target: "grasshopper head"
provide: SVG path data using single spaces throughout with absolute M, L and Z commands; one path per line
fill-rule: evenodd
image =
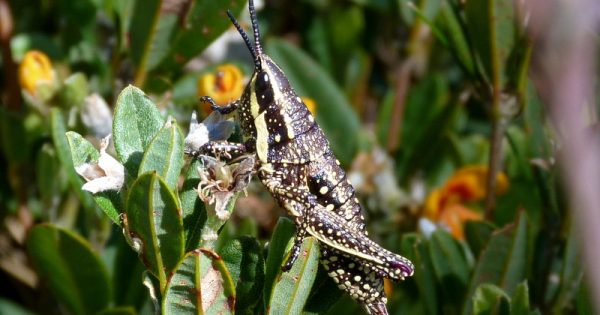
M 290 115 L 294 112 L 307 112 L 306 108 L 291 86 L 286 76 L 277 64 L 268 56 L 264 53 L 260 41 L 260 34 L 253 0 L 249 0 L 249 8 L 254 38 L 254 43 L 251 42 L 248 36 L 229 11 L 228 15 L 242 37 L 254 60 L 254 71 L 241 99 L 239 112 L 242 128 L 247 135 L 257 136 L 257 129 L 263 128 L 265 115 L 271 128 L 280 129 L 286 129 L 281 131 L 283 139 L 293 139 L 293 132 L 290 125 Z M 262 136 L 272 136 L 275 132 L 263 132 Z M 275 128 L 275 126 L 281 126 L 281 128 Z

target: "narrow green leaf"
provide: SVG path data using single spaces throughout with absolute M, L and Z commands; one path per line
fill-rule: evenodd
M 159 279 L 161 291 L 165 288 L 167 277 L 173 270 L 184 254 L 183 225 L 178 201 L 165 182 L 154 172 L 142 174 L 134 183 L 129 192 L 126 209 L 128 232 L 135 243 L 139 240 L 140 252 L 140 257 L 149 270 Z
M 467 242 L 474 256 L 474 257 L 478 257 L 481 251 L 485 246 L 491 237 L 495 229 L 494 225 L 487 221 L 468 221 L 465 225 L 464 229 Z
M 471 53 L 467 40 L 468 34 L 466 34 L 459 20 L 459 16 L 452 6 L 448 1 L 444 1 L 442 4 L 439 21 L 441 25 L 440 27 L 445 32 L 448 46 L 460 64 L 471 77 L 475 78 L 475 70 L 474 59 Z
M 426 313 L 427 314 L 438 314 L 440 309 L 439 299 L 436 284 L 435 274 L 429 249 L 429 244 L 421 238 L 421 236 L 415 233 L 407 233 L 402 236 L 401 245 L 402 243 L 402 253 L 406 253 L 406 257 L 412 261 L 416 269 L 413 278 L 416 283 L 419 292 L 419 296 L 422 297 L 422 306 Z
M 309 97 L 315 100 L 317 107 L 316 119 L 325 133 L 334 152 L 342 164 L 348 165 L 353 159 L 357 149 L 357 138 L 349 135 L 359 135 L 360 123 L 359 119 L 341 90 L 329 75 L 305 53 L 296 47 L 282 40 L 270 40 L 266 46 L 266 50 L 275 62 L 282 68 L 294 89 L 302 97 Z
M 94 202 L 90 194 L 82 191 L 81 188 L 85 181 L 76 173 L 71 155 L 71 151 L 69 143 L 66 136 L 66 129 L 62 113 L 59 108 L 52 108 L 50 114 L 52 139 L 55 146 L 58 158 L 65 170 L 66 170 L 69 182 L 74 190 L 77 194 L 82 204 L 86 209 L 90 210 L 94 209 Z
M 60 194 L 65 187 L 63 179 L 64 176 L 60 176 L 60 165 L 58 159 L 57 154 L 52 145 L 45 143 L 41 148 L 36 157 L 36 178 L 37 188 L 40 194 L 40 198 L 43 206 L 49 212 L 56 208 L 56 196 Z
M 93 314 L 103 309 L 108 305 L 111 294 L 111 289 L 108 274 L 105 267 L 86 241 L 72 232 L 51 225 L 43 224 L 34 227 L 30 232 L 27 241 L 27 250 L 32 262 L 38 273 L 48 284 L 56 298 L 73 314 Z
M 183 213 L 183 221 L 187 252 L 200 246 L 200 237 L 205 223 L 207 219 L 207 214 L 204 203 L 199 199 L 197 190 L 200 180 L 198 169 L 201 165 L 200 160 L 194 160 L 189 165 L 180 193 L 180 197 Z
M 571 230 L 566 241 L 562 262 L 562 269 L 560 273 L 560 286 L 555 299 L 554 310 L 557 314 L 569 307 L 575 297 L 581 286 L 583 275 L 581 256 L 581 246 L 575 233 Z
M 472 295 L 480 284 L 485 283 L 496 285 L 511 294 L 524 277 L 527 259 L 527 217 L 523 211 L 515 223 L 495 232 L 485 248 L 483 250 L 475 267 L 471 281 L 468 296 Z M 466 303 L 463 314 L 469 314 L 471 303 Z
M 319 248 L 318 242 L 311 236 L 305 239 L 301 248 L 299 257 L 290 271 L 286 272 L 280 271 L 279 275 L 274 285 L 267 310 L 267 314 L 300 314 L 302 311 L 307 300 L 317 273 L 318 268 Z
M 236 288 L 236 296 L 237 298 L 235 308 L 236 313 L 241 314 L 251 314 L 253 309 L 260 300 L 262 292 L 265 271 L 264 266 L 264 259 L 262 253 L 262 248 L 256 239 L 251 237 L 240 237 L 222 246 L 219 253 L 228 269 L 230 273 Z
M 320 264 L 319 266 L 316 277 L 309 297 L 305 305 L 303 312 L 304 315 L 313 314 L 326 314 L 344 295 L 344 293 L 327 273 L 327 271 Z
M 149 56 L 153 48 L 152 43 L 154 39 L 160 19 L 161 0 L 150 0 L 148 1 L 136 1 L 131 20 L 130 30 L 136 30 L 130 33 L 131 44 L 130 47 L 132 60 L 136 66 L 137 75 L 144 74 L 147 72 Z M 161 47 L 156 47 L 156 49 L 167 49 L 163 46 Z M 169 29 L 165 30 L 168 35 Z
M 133 86 L 127 86 L 119 95 L 114 113 L 113 132 L 114 146 L 120 161 L 124 164 L 128 174 L 131 178 L 135 178 L 138 173 L 138 169 L 141 162 L 144 152 L 156 134 L 163 126 L 163 119 L 155 105 L 141 90 Z
M 66 135 L 70 150 L 72 160 L 75 168 L 76 168 L 83 164 L 97 162 L 100 155 L 98 151 L 91 143 L 75 132 L 67 132 Z M 120 209 L 123 209 L 121 198 L 117 192 L 113 191 L 106 191 L 104 192 L 100 192 L 94 195 L 93 198 L 98 205 L 104 212 L 115 224 L 120 225 Z
M 519 284 L 515 290 L 511 299 L 511 306 L 510 315 L 530 315 L 529 291 L 526 279 Z
M 275 280 L 280 272 L 283 261 L 286 254 L 286 248 L 290 240 L 294 235 L 295 231 L 295 227 L 292 221 L 284 217 L 280 217 L 278 221 L 270 241 L 269 244 L 265 270 L 264 292 L 263 293 L 265 308 L 269 305 L 269 303 Z
M 186 255 L 176 269 L 168 284 L 162 304 L 162 314 L 233 314 L 235 301 L 235 287 L 226 266 L 221 258 L 212 251 L 200 249 L 191 252 Z
M 516 23 L 513 4 L 513 0 L 483 0 L 481 1 L 468 1 L 465 5 L 465 9 L 467 25 L 475 53 L 481 66 L 483 77 L 487 79 L 489 85 L 496 81 L 502 85 L 506 83 L 507 79 L 505 70 L 508 64 L 509 57 L 514 47 L 516 35 L 515 26 Z
M 184 137 L 176 122 L 172 121 L 171 123 L 164 126 L 156 135 L 149 145 L 140 164 L 140 173 L 146 173 L 150 171 L 156 171 L 166 182 L 173 191 L 177 190 L 179 176 L 184 163 L 183 157 L 184 141 Z
M 444 306 L 446 312 L 458 312 L 461 306 L 460 304 L 465 294 L 468 282 L 469 271 L 468 264 L 463 252 L 461 245 L 446 231 L 439 229 L 432 234 L 428 247 L 434 272 L 443 292 Z
M 510 300 L 506 293 L 498 287 L 492 284 L 481 284 L 475 291 L 473 296 L 472 303 L 473 314 L 478 315 L 490 315 L 494 314 L 503 315 L 510 315 Z

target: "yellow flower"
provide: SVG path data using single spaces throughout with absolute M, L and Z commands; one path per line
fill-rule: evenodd
M 314 117 L 317 113 L 317 105 L 315 101 L 311 98 L 307 97 L 301 97 L 301 98 L 303 102 Z
M 487 166 L 476 165 L 462 168 L 455 172 L 447 181 L 442 188 L 435 189 L 430 193 L 425 202 L 424 210 L 424 214 L 428 219 L 442 224 L 447 227 L 455 238 L 460 239 L 464 239 L 463 226 L 466 221 L 483 219 L 481 213 L 474 211 L 463 204 L 470 202 L 480 201 L 485 197 L 486 191 Z M 501 194 L 507 191 L 509 183 L 507 177 L 504 173 L 499 172 L 496 177 L 496 194 Z
M 217 105 L 225 105 L 240 98 L 244 89 L 243 82 L 243 75 L 241 71 L 237 66 L 230 64 L 225 64 L 218 67 L 214 73 L 205 74 L 198 79 L 197 90 L 198 96 L 211 96 Z M 209 104 L 203 103 L 202 108 L 203 112 L 207 114 L 211 112 Z
M 21 88 L 27 90 L 31 95 L 36 95 L 39 86 L 45 84 L 52 84 L 55 82 L 56 76 L 53 66 L 47 55 L 40 51 L 33 50 L 26 53 L 19 67 L 19 81 Z

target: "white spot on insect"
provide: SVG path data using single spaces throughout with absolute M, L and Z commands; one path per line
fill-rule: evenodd
M 281 140 L 281 135 L 277 134 L 275 137 L 275 141 L 278 142 L 282 141 Z
M 332 234 L 333 230 L 332 229 L 328 229 L 327 232 L 327 234 Z
M 340 161 L 336 159 L 335 163 L 337 163 L 335 164 L 339 166 L 340 165 Z
M 329 190 L 327 186 L 322 186 L 319 191 L 322 195 L 326 194 L 328 191 Z
M 327 204 L 326 210 L 330 211 L 334 210 L 335 206 L 333 204 L 329 204 L 328 206 Z
M 302 101 L 302 99 L 301 98 L 297 96 L 296 99 L 297 102 L 301 103 Z
M 336 271 L 338 274 L 342 275 L 346 272 L 342 269 L 337 269 Z
M 358 282 L 361 280 L 361 277 L 357 275 L 357 276 L 354 277 L 354 279 L 357 283 Z

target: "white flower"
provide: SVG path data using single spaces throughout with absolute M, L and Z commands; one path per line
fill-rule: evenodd
M 124 182 L 124 166 L 106 152 L 111 136 L 109 135 L 102 140 L 100 148 L 100 156 L 98 161 L 83 164 L 77 167 L 75 171 L 87 181 L 82 187 L 82 190 L 88 191 L 94 194 L 100 192 L 110 190 L 120 190 Z

